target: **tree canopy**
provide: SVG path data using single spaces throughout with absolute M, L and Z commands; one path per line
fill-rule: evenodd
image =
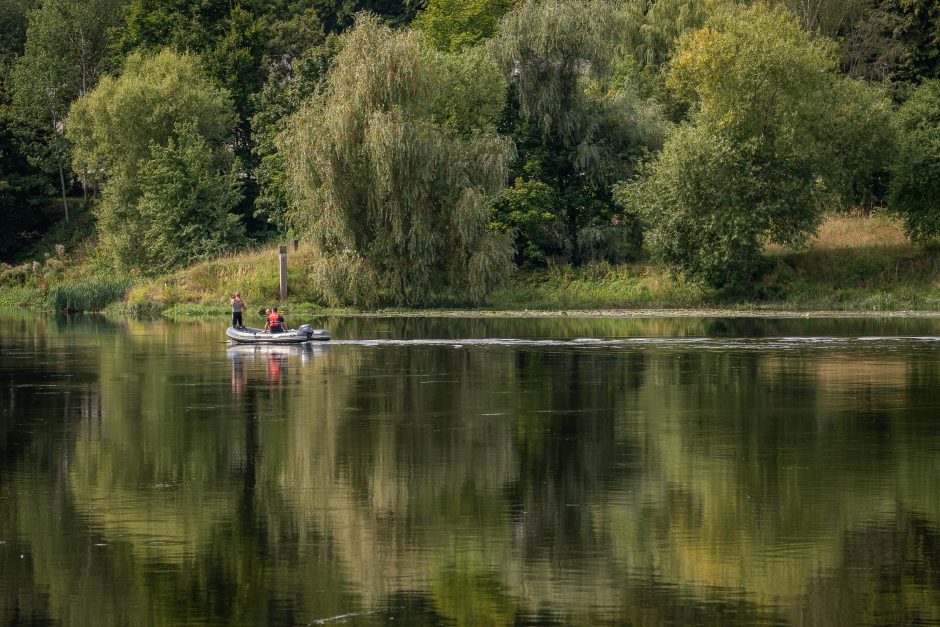
M 467 109 L 446 90 L 451 84 L 446 73 L 454 66 L 413 32 L 394 32 L 369 15 L 360 15 L 354 28 L 342 37 L 341 48 L 323 89 L 293 117 L 279 142 L 287 164 L 288 183 L 293 201 L 292 220 L 315 241 L 326 259 L 319 273 L 324 289 L 335 302 L 361 304 L 388 301 L 400 304 L 425 303 L 432 294 L 450 293 L 462 298 L 479 298 L 508 267 L 509 248 L 501 235 L 486 230 L 486 199 L 499 191 L 504 184 L 510 145 L 489 127 L 469 124 L 462 128 L 447 124 L 454 112 Z M 503 93 L 497 75 L 484 70 L 464 75 L 477 80 L 459 93 L 479 103 Z
M 537 213 L 545 216 L 546 224 L 516 223 L 512 215 L 496 215 L 497 221 L 518 229 L 517 249 L 529 249 L 535 235 L 531 228 L 555 230 L 553 223 L 564 225 L 564 245 L 561 257 L 579 263 L 595 259 L 621 260 L 639 253 L 639 230 L 632 216 L 623 215 L 611 196 L 611 184 L 630 175 L 632 165 L 647 152 L 661 145 L 666 126 L 656 104 L 641 98 L 628 76 L 616 80 L 612 72 L 617 57 L 615 5 L 602 0 L 587 3 L 564 0 L 541 2 L 525 0 L 503 18 L 498 34 L 490 43 L 488 48 L 512 82 L 510 106 L 504 122 L 517 145 L 519 157 L 512 171 L 517 187 L 534 180 L 550 187 L 557 202 L 555 211 Z M 549 250 L 520 261 L 534 261 Z
M 104 179 L 118 175 L 133 176 L 140 162 L 150 154 L 152 144 L 166 146 L 181 122 L 191 124 L 199 135 L 216 146 L 221 146 L 230 139 L 235 121 L 230 95 L 206 77 L 199 69 L 198 58 L 193 55 L 181 55 L 168 49 L 154 56 L 135 53 L 126 60 L 123 71 L 119 76 L 103 78 L 97 88 L 72 106 L 66 126 L 67 135 L 73 146 L 73 159 L 77 169 L 88 172 L 91 177 Z
M 119 21 L 124 0 L 91 0 L 79 3 L 72 0 L 48 0 L 30 14 L 24 51 L 16 60 L 11 79 L 13 113 L 24 127 L 23 132 L 32 138 L 24 143 L 24 151 L 34 164 L 48 171 L 58 171 L 66 221 L 68 220 L 67 187 L 72 177 L 68 170 L 69 148 L 63 136 L 63 122 L 72 101 L 88 92 L 111 66 L 112 62 L 109 52 L 111 30 Z
M 912 96 L 901 108 L 898 115 L 899 145 L 899 154 L 894 170 L 890 193 L 890 205 L 903 216 L 907 233 L 913 240 L 934 244 L 940 243 L 940 166 L 940 80 L 929 80 L 919 87 Z
M 75 167 L 95 182 L 104 181 L 104 189 L 97 213 L 100 241 L 116 265 L 154 272 L 223 248 L 220 244 L 205 248 L 205 242 L 231 243 L 234 238 L 227 214 L 241 197 L 231 171 L 232 157 L 229 143 L 236 118 L 229 94 L 202 74 L 197 58 L 165 50 L 153 57 L 135 53 L 128 58 L 122 75 L 103 78 L 96 89 L 73 103 L 67 122 L 67 135 L 72 144 Z M 202 239 L 192 234 L 217 228 L 217 234 L 206 233 Z M 206 207 L 199 206 L 214 194 L 219 196 Z M 180 250 L 171 254 L 172 247 L 165 242 L 173 242 Z M 161 261 L 154 251 L 161 251 L 167 258 Z
M 701 29 L 681 35 L 666 77 L 666 85 L 692 108 L 691 117 L 670 138 L 651 167 L 649 178 L 624 189 L 624 202 L 639 209 L 650 225 L 649 242 L 654 250 L 693 279 L 714 287 L 747 284 L 760 268 L 761 251 L 766 243 L 800 245 L 818 226 L 825 199 L 833 200 L 832 191 L 842 188 L 852 171 L 849 163 L 839 157 L 832 127 L 834 118 L 844 125 L 835 135 L 852 138 L 866 120 L 831 112 L 836 106 L 867 115 L 870 109 L 884 106 L 878 100 L 844 87 L 836 72 L 836 57 L 833 45 L 810 35 L 783 9 L 758 3 L 747 7 L 730 6 L 714 14 Z M 868 145 L 853 151 L 864 155 Z
M 479 299 L 516 265 L 524 268 L 661 258 L 699 283 L 715 287 L 746 284 L 758 278 L 768 244 L 802 245 L 827 211 L 890 205 L 904 216 L 912 239 L 934 241 L 930 183 L 916 178 L 931 167 L 932 82 L 940 71 L 940 5 L 930 0 L 207 0 L 0 0 L 0 206 L 23 241 L 35 241 L 52 227 L 55 193 L 67 219 L 72 198 L 95 217 L 104 258 L 116 266 L 154 273 L 249 240 L 258 244 L 287 236 L 308 238 L 324 258 L 312 272 L 334 303 L 423 303 Z M 219 238 L 161 233 L 160 224 L 211 223 Z M 42 206 L 46 222 L 30 222 L 21 208 Z M 215 194 L 222 200 L 207 214 L 194 204 Z M 20 255 L 8 242 L 9 259 Z
M 429 0 L 427 6 L 416 19 L 415 26 L 427 35 L 436 46 L 443 50 L 456 51 L 466 47 L 476 45 L 491 37 L 495 32 L 501 17 L 512 8 L 515 0 Z

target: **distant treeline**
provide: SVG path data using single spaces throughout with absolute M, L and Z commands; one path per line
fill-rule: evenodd
M 761 274 L 766 244 L 799 245 L 812 235 L 827 209 L 886 206 L 902 215 L 910 238 L 930 246 L 940 238 L 940 4 L 933 0 L 245 0 L 0 0 L 0 260 L 13 261 L 41 234 L 70 221 L 77 199 L 95 215 L 98 263 L 125 273 L 152 276 L 288 233 L 314 243 L 319 259 L 308 271 L 333 305 L 421 305 L 444 293 L 478 301 L 514 268 L 657 257 L 696 283 L 715 288 L 748 285 Z

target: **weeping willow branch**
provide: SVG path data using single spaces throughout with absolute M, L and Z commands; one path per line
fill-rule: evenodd
M 479 103 L 504 97 L 505 87 L 496 71 L 466 72 L 472 82 L 462 91 L 475 105 L 472 109 L 444 94 L 452 82 L 446 72 L 455 66 L 445 54 L 432 49 L 415 33 L 393 31 L 379 24 L 376 18 L 363 14 L 342 40 L 342 49 L 323 89 L 292 118 L 277 143 L 285 158 L 288 186 L 292 204 L 291 221 L 315 243 L 325 261 L 316 270 L 321 286 L 335 304 L 371 305 L 386 301 L 406 305 L 425 305 L 444 292 L 479 300 L 508 270 L 511 249 L 505 237 L 486 231 L 488 199 L 504 186 L 512 143 L 493 132 L 492 125 L 475 120 L 445 125 L 442 121 L 485 110 L 499 111 L 499 106 L 480 107 Z M 474 54 L 475 63 L 485 63 L 483 56 Z

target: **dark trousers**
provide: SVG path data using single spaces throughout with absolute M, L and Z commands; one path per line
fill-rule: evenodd
M 232 313 L 232 327 L 239 327 L 243 326 L 242 313 L 241 311 L 236 312 L 234 310 Z

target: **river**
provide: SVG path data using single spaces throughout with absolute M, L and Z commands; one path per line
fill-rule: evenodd
M 940 624 L 940 319 L 547 319 L 325 318 L 312 321 L 333 331 L 335 341 L 301 348 L 231 347 L 224 342 L 224 323 L 116 322 L 91 316 L 53 317 L 0 311 L 0 624 L 63 625 L 625 625 L 776 624 L 799 625 Z

